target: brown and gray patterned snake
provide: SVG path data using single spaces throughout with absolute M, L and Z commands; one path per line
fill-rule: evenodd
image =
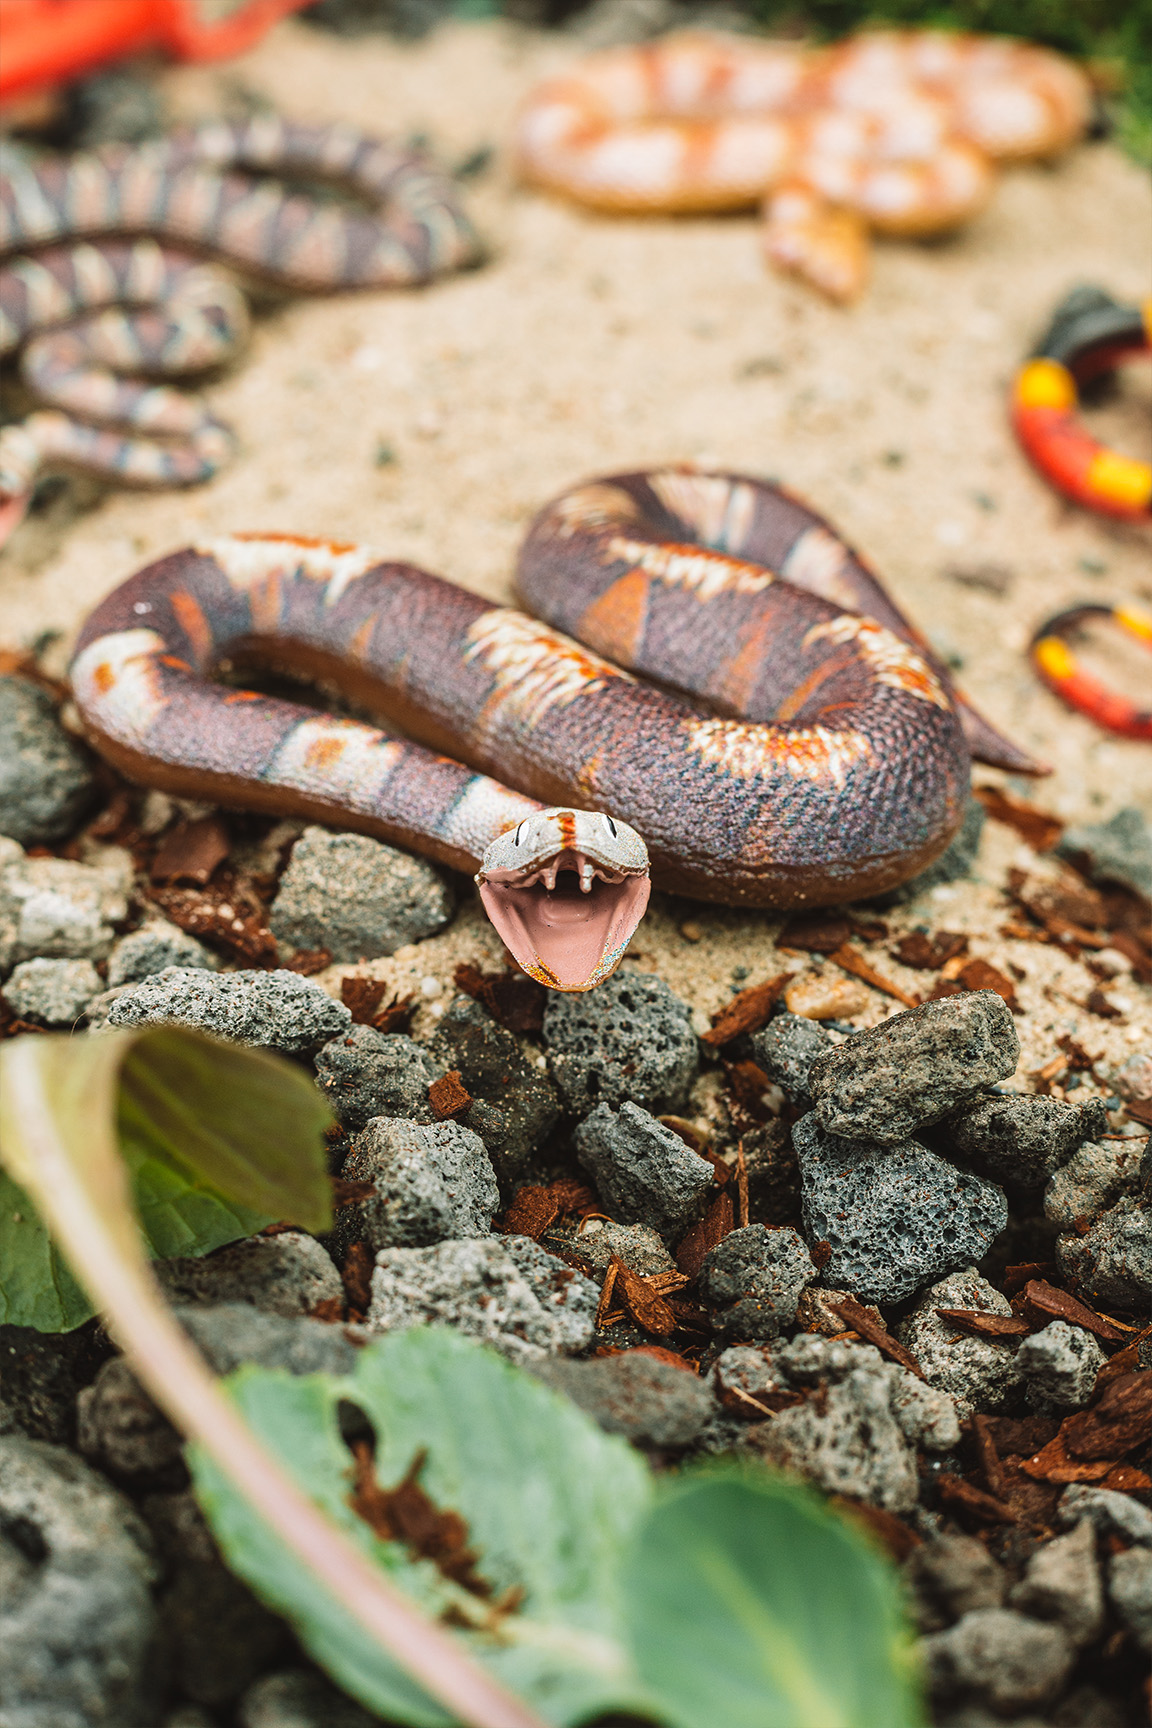
M 450 180 L 417 154 L 339 126 L 309 127 L 266 116 L 238 125 L 215 123 L 148 143 L 29 165 L 6 149 L 0 163 L 0 357 L 18 352 L 24 382 L 48 407 L 0 431 L 0 538 L 18 521 L 38 471 L 48 466 L 78 469 L 137 486 L 187 485 L 208 478 L 229 455 L 231 436 L 200 400 L 151 380 L 160 375 L 186 375 L 218 364 L 243 340 L 248 323 L 245 301 L 227 275 L 202 259 L 205 253 L 271 285 L 299 292 L 415 286 L 477 260 L 478 242 Z M 362 200 L 364 213 L 288 191 L 267 175 L 331 180 Z
M 451 867 L 476 871 L 489 915 L 523 967 L 556 989 L 588 989 L 615 968 L 647 900 L 647 848 L 659 887 L 728 906 L 815 907 L 878 893 L 908 878 L 945 848 L 964 814 L 971 755 L 1025 772 L 1036 766 L 974 714 L 867 567 L 820 517 L 775 484 L 742 476 L 673 468 L 595 479 L 563 494 L 537 516 L 519 558 L 518 595 L 545 623 L 364 547 L 259 533 L 207 539 L 140 570 L 100 604 L 82 629 L 71 676 L 90 741 L 130 779 L 229 806 L 309 817 L 407 846 Z M 262 663 L 327 681 L 403 730 L 403 737 L 211 679 L 222 662 Z

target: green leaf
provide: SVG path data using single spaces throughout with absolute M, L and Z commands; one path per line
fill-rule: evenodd
M 0 1153 L 9 1173 L 0 1173 L 0 1321 L 50 1331 L 71 1330 L 94 1311 L 45 1231 L 34 1202 L 37 1168 L 33 1147 L 36 1125 L 22 1119 L 5 1078 L 19 1045 L 18 1060 L 35 1065 L 51 1104 L 54 1132 L 90 1170 L 118 1142 L 149 1251 L 154 1256 L 201 1255 L 282 1218 L 316 1231 L 330 1225 L 331 1209 L 322 1136 L 331 1112 L 304 1072 L 280 1058 L 178 1028 L 162 1027 L 139 1033 L 76 1039 L 46 1036 L 13 1040 L 0 1050 Z M 134 1229 L 130 1215 L 115 1224 L 120 1233 Z M 100 1189 L 113 1212 L 113 1184 Z
M 580 1410 L 495 1354 L 448 1330 L 416 1330 L 382 1338 L 362 1351 L 348 1379 L 300 1378 L 248 1366 L 229 1382 L 245 1420 L 329 1515 L 427 1611 L 471 1626 L 460 1634 L 469 1651 L 552 1724 L 576 1723 L 613 1709 L 645 1711 L 652 1701 L 636 1679 L 619 1637 L 623 1609 L 618 1586 L 623 1553 L 651 1498 L 650 1473 L 624 1441 L 606 1435 Z M 415 1689 L 379 1647 L 369 1642 L 314 1584 L 292 1566 L 278 1539 L 200 1451 L 192 1449 L 195 1488 L 229 1563 L 263 1599 L 290 1619 L 306 1647 L 348 1692 L 390 1719 L 423 1728 L 442 1728 L 453 1719 Z M 349 1505 L 351 1457 L 340 1435 L 336 1408 L 343 1399 L 364 1410 L 376 1431 L 376 1478 L 385 1488 L 397 1485 L 424 1451 L 419 1483 L 440 1510 L 460 1513 L 490 1597 L 475 1596 L 400 1545 L 379 1539 Z
M 700 1473 L 665 1491 L 643 1524 L 625 1570 L 624 1607 L 636 1664 L 671 1728 L 920 1728 L 922 1721 L 893 1572 L 872 1545 L 807 1491 L 769 1476 L 732 1471 Z

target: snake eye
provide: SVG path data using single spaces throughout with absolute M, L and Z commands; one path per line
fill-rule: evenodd
M 614 839 L 618 837 L 617 833 L 617 829 L 615 824 L 611 817 L 607 816 L 606 815 L 605 820 L 609 828 Z
M 520 834 L 523 824 L 521 823 L 516 827 L 514 838 L 514 844 L 517 848 L 520 843 Z

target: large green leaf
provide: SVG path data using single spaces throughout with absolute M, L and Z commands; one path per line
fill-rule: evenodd
M 619 1638 L 623 1615 L 619 1584 L 622 1555 L 651 1498 L 650 1474 L 625 1442 L 606 1435 L 577 1408 L 495 1354 L 451 1331 L 421 1330 L 385 1337 L 361 1351 L 354 1374 L 345 1380 L 304 1379 L 249 1366 L 229 1383 L 245 1420 L 327 1513 L 428 1611 L 472 1627 L 460 1634 L 474 1655 L 550 1722 L 569 1725 L 612 1709 L 644 1710 L 651 1700 L 637 1681 Z M 268 1602 L 291 1620 L 308 1649 L 346 1690 L 390 1719 L 424 1728 L 441 1728 L 452 1719 L 415 1687 L 290 1560 L 281 1543 L 209 1459 L 193 1448 L 191 1460 L 197 1492 L 230 1565 Z M 379 1539 L 349 1505 L 351 1458 L 338 1430 L 337 1405 L 344 1399 L 364 1410 L 376 1431 L 376 1477 L 385 1488 L 399 1483 L 421 1451 L 427 1454 L 419 1482 L 436 1506 L 462 1515 L 492 1598 L 474 1596 L 398 1544 Z M 516 1605 L 493 1615 L 491 1605 L 507 1591 Z
M 0 1173 L 0 1321 L 51 1331 L 70 1330 L 94 1311 L 50 1240 L 20 1179 L 35 1172 L 34 1125 L 24 1120 L 4 1079 L 14 1049 L 41 1071 L 54 1131 L 80 1161 L 95 1160 L 106 1143 L 116 1141 L 130 1176 L 133 1200 L 149 1250 L 155 1257 L 204 1254 L 280 1218 L 319 1230 L 332 1220 L 322 1137 L 331 1112 L 304 1072 L 280 1058 L 178 1028 L 162 1027 L 139 1033 L 75 1039 L 47 1036 L 15 1040 L 0 1050 L 0 1148 L 8 1173 Z
M 691 1476 L 662 1495 L 642 1525 L 627 1564 L 623 1600 L 636 1666 L 660 1704 L 662 1717 L 675 1728 L 918 1728 L 922 1721 L 893 1573 L 871 1545 L 809 1493 L 780 1479 L 734 1472 Z

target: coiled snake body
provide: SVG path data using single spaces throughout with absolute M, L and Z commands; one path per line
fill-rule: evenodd
M 201 259 L 207 253 L 266 283 L 299 292 L 417 285 L 476 260 L 478 243 L 450 181 L 412 151 L 366 137 L 342 126 L 306 127 L 266 116 L 241 125 L 216 123 L 144 144 L 30 166 L 6 150 L 0 160 L 0 356 L 18 352 L 25 384 L 47 407 L 0 431 L 0 536 L 17 521 L 37 473 L 44 466 L 76 468 L 133 485 L 182 485 L 208 478 L 230 453 L 231 437 L 200 400 L 147 379 L 196 372 L 219 363 L 244 339 L 248 320 L 244 299 L 227 275 Z M 319 202 L 257 175 L 324 177 L 360 196 L 370 214 Z
M 268 534 L 208 539 L 141 570 L 100 603 L 82 630 L 72 670 L 74 693 L 91 742 L 132 779 L 229 806 L 305 815 L 394 841 L 453 867 L 474 870 L 498 837 L 538 820 L 543 804 L 601 810 L 644 836 L 658 885 L 705 900 L 751 906 L 821 905 L 879 892 L 909 877 L 945 847 L 962 817 L 970 770 L 965 724 L 984 758 L 1023 770 L 1035 766 L 960 702 L 948 679 L 859 558 L 807 507 L 767 481 L 679 468 L 601 478 L 565 493 L 536 518 L 518 562 L 519 595 L 546 623 L 363 547 Z M 330 681 L 404 730 L 404 737 L 211 680 L 214 665 L 262 661 Z M 562 823 L 556 845 L 533 854 L 534 885 L 561 853 L 613 873 L 635 871 L 634 854 L 593 845 Z

